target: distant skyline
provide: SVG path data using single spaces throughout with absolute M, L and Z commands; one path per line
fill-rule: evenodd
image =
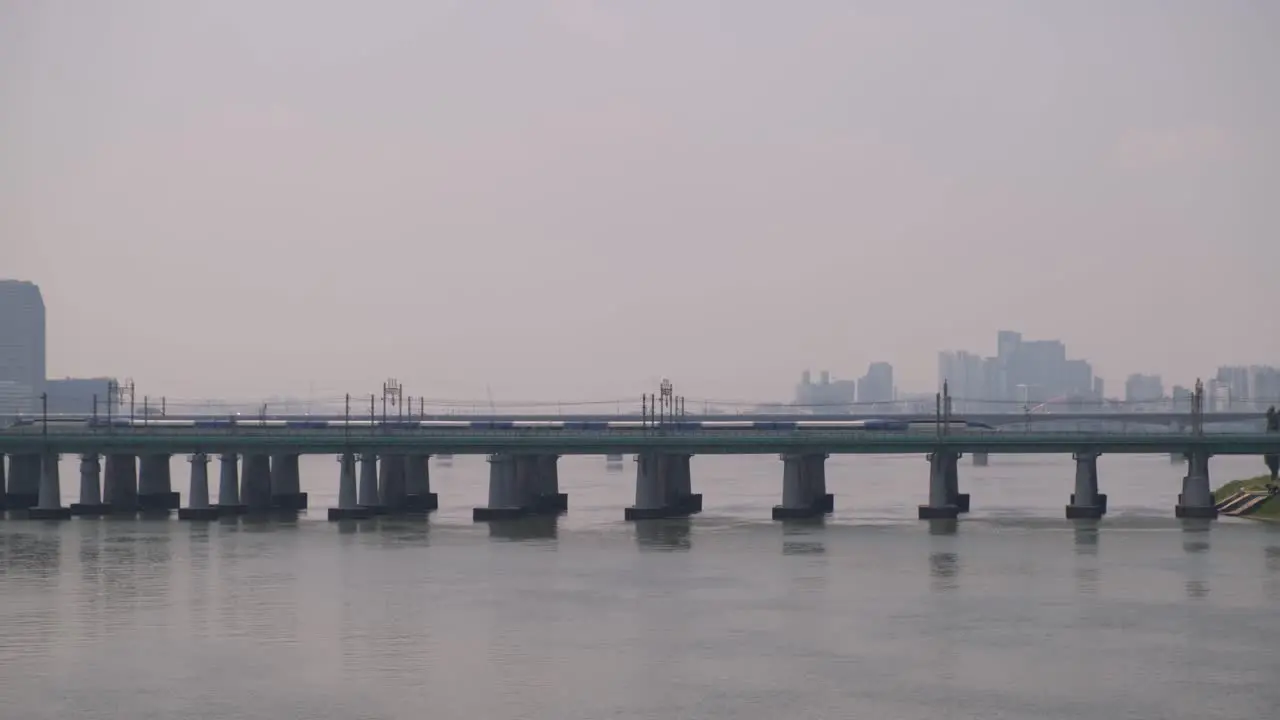
M 130 375 L 155 394 L 226 398 L 369 392 L 394 375 L 413 393 L 438 397 L 573 400 L 638 395 L 668 376 L 690 397 L 787 399 L 803 369 L 856 378 L 874 361 L 891 362 L 900 389 L 932 389 L 939 349 L 989 353 L 996 329 L 1061 340 L 1116 392 L 1130 373 L 1159 373 L 1168 387 L 1211 376 L 1219 365 L 1280 362 L 1280 323 L 1275 317 L 1280 218 L 1272 195 L 1280 180 L 1280 4 L 1240 2 L 1022 3 L 764 3 L 529 2 L 515 5 L 297 0 L 80 3 L 0 1 L 0 115 L 0 275 L 39 283 L 47 306 L 49 376 Z

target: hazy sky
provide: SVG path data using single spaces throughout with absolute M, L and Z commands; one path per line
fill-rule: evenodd
M 997 328 L 1066 341 L 1070 354 L 1092 360 L 1113 394 L 1129 371 L 1152 371 L 1185 383 L 1225 362 L 1280 362 L 1280 2 L 868 2 L 809 0 L 468 2 L 292 0 L 0 0 L 0 275 L 39 282 L 48 306 L 50 375 L 132 375 L 141 393 L 241 398 L 273 393 L 367 393 L 395 375 L 412 395 L 509 400 L 631 397 L 669 375 L 689 398 L 786 398 L 805 367 L 852 378 L 875 359 L 893 362 L 901 389 L 932 390 L 938 349 L 966 348 L 992 355 Z

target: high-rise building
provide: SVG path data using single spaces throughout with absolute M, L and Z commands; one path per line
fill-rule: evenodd
M 1159 402 L 1163 397 L 1163 384 L 1160 375 L 1144 375 L 1135 373 L 1128 377 L 1125 384 L 1125 400 L 1129 403 Z
M 986 368 L 986 361 L 978 355 L 964 351 L 939 352 L 938 369 L 938 388 L 940 392 L 945 382 L 949 393 L 953 399 L 953 410 L 957 412 L 978 412 L 984 410 L 984 401 L 988 399 Z
M 857 383 L 853 380 L 832 380 L 828 371 L 821 371 L 819 383 L 812 383 L 810 371 L 804 371 L 795 393 L 795 403 L 818 413 L 846 413 L 850 411 L 856 399 Z
M 884 403 L 893 403 L 894 397 L 893 367 L 887 362 L 872 362 L 866 374 L 858 380 L 857 400 L 860 405 Z
M 47 412 L 51 414 L 70 414 L 89 415 L 97 411 L 105 412 L 110 393 L 112 378 L 66 378 L 46 380 L 45 390 L 48 404 Z
M 0 280 L 0 383 L 6 383 L 5 395 L 9 400 L 6 404 L 18 408 L 18 412 L 34 412 L 40 396 L 44 391 L 46 369 L 45 348 L 45 308 L 39 288 L 33 283 L 14 280 Z
M 1263 409 L 1280 402 L 1280 369 L 1268 366 L 1224 366 L 1219 368 L 1215 379 L 1220 386 L 1224 388 L 1224 401 L 1229 407 L 1241 409 Z

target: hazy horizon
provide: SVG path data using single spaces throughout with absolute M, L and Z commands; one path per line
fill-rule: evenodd
M 1218 364 L 1280 364 L 1275 276 L 1280 264 L 1280 141 L 1280 5 L 1254 2 L 978 3 L 672 3 L 560 1 L 505 5 L 454 2 L 214 1 L 0 2 L 0 276 L 39 283 L 48 311 L 48 376 L 133 376 L 141 393 L 210 397 L 368 393 L 392 375 L 414 396 L 566 400 L 632 397 L 670 376 L 688 397 L 786 401 L 803 369 L 856 378 L 873 360 L 893 363 L 898 388 L 920 392 L 934 387 L 940 349 L 993 354 L 997 329 L 1066 342 L 1071 357 L 1089 359 L 1113 396 L 1130 372 L 1161 373 L 1167 387 L 1210 376 Z

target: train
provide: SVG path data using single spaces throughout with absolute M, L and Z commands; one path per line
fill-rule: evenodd
M 362 419 L 341 420 L 321 419 L 279 419 L 240 417 L 185 419 L 118 417 L 117 418 L 18 418 L 14 426 L 38 426 L 46 422 L 50 429 L 83 427 L 96 428 L 124 428 L 222 430 L 235 428 L 293 430 L 379 429 L 409 431 L 458 432 L 480 430 L 551 431 L 640 431 L 654 427 L 653 423 L 640 420 L 520 420 Z M 869 432 L 931 433 L 938 431 L 941 424 L 948 433 L 995 429 L 990 425 L 973 421 L 955 420 L 941 423 L 931 420 L 870 419 L 866 420 L 797 420 L 793 421 L 757 420 L 715 420 L 683 421 L 677 419 L 663 422 L 660 429 L 679 431 L 755 432 L 761 431 L 834 432 L 860 431 Z

